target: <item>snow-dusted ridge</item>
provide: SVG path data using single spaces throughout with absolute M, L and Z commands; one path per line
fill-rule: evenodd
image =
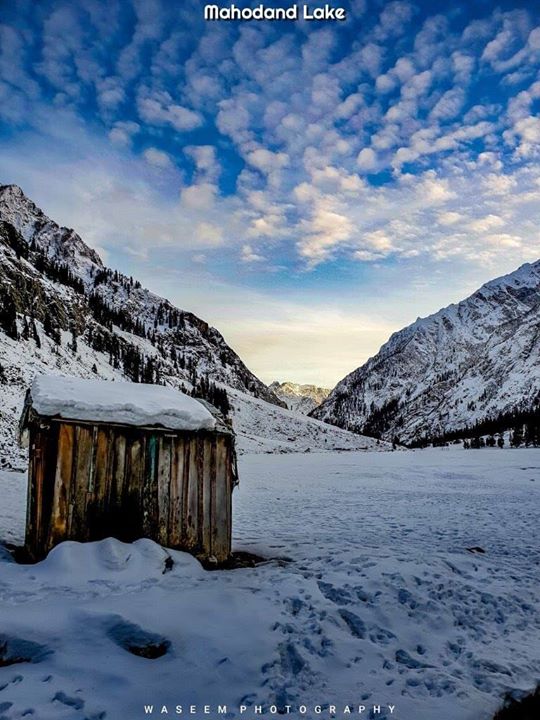
M 25 459 L 17 446 L 16 429 L 26 391 L 36 375 L 49 374 L 120 381 L 138 379 L 143 382 L 161 382 L 174 388 L 189 389 L 207 378 L 218 387 L 226 388 L 232 400 L 232 416 L 239 451 L 274 452 L 319 451 L 342 449 L 386 448 L 383 444 L 338 430 L 288 410 L 280 399 L 250 371 L 217 330 L 193 314 L 179 309 L 163 298 L 145 289 L 135 280 L 105 267 L 99 257 L 73 230 L 61 227 L 47 217 L 16 185 L 0 186 L 0 304 L 3 313 L 0 319 L 0 464 L 24 465 Z
M 388 439 L 398 436 L 402 441 L 410 442 L 425 436 L 437 436 L 449 431 L 458 430 L 515 408 L 530 408 L 540 393 L 540 261 L 519 267 L 516 271 L 487 283 L 469 297 L 425 318 L 419 318 L 409 326 L 392 335 L 377 354 L 338 383 L 328 398 L 311 413 L 314 417 L 350 430 L 380 435 Z
M 337 428 L 293 410 L 284 409 L 254 398 L 235 390 L 228 390 L 232 411 L 233 424 L 238 435 L 237 444 L 240 453 L 270 453 L 321 452 L 366 450 L 385 451 L 392 449 L 388 443 Z

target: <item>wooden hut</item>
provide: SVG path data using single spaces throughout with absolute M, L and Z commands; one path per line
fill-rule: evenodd
M 165 546 L 188 551 L 205 560 L 221 563 L 230 556 L 232 492 L 237 480 L 234 432 L 214 407 L 167 387 L 162 386 L 47 376 L 37 377 L 28 393 L 21 421 L 21 429 L 29 444 L 29 462 L 26 549 L 31 558 L 40 559 L 55 545 L 65 540 L 90 541 L 112 536 L 125 542 L 146 536 Z

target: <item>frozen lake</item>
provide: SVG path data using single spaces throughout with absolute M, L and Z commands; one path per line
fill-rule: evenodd
M 38 566 L 20 566 L 3 561 L 0 576 L 0 630 L 16 646 L 29 641 L 39 647 L 25 646 L 34 661 L 0 668 L 0 706 L 3 717 L 16 720 L 32 709 L 39 720 L 118 719 L 175 715 L 175 705 L 197 705 L 192 717 L 218 717 L 218 704 L 226 705 L 228 717 L 255 717 L 256 705 L 269 717 L 272 704 L 298 718 L 304 705 L 307 718 L 341 716 L 348 704 L 354 716 L 407 720 L 476 720 L 489 719 L 505 691 L 531 688 L 540 674 L 539 522 L 540 451 L 453 448 L 413 452 L 282 455 L 246 455 L 240 459 L 241 486 L 235 491 L 235 547 L 282 559 L 251 569 L 207 573 L 187 554 L 171 552 L 176 564 L 171 572 L 163 573 L 166 551 L 148 540 L 129 545 L 110 540 L 86 545 L 65 542 Z M 1 472 L 2 509 L 0 537 L 13 541 L 22 535 L 24 504 L 24 475 Z M 168 643 L 168 652 L 156 661 L 135 656 L 126 648 L 139 637 L 157 637 Z

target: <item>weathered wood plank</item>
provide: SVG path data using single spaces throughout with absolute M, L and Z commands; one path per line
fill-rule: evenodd
M 68 424 L 59 424 L 57 460 L 54 480 L 53 501 L 46 551 L 50 550 L 53 546 L 67 538 L 67 525 L 69 509 L 68 502 L 72 468 L 73 454 L 74 430 L 73 426 Z
M 129 459 L 129 472 L 126 471 L 124 496 L 125 516 L 124 531 L 126 540 L 132 540 L 143 536 L 143 531 L 142 514 L 143 510 L 142 503 L 142 485 L 144 476 L 145 456 L 145 438 L 144 434 L 138 432 L 134 432 L 130 439 L 129 453 L 125 453 Z
M 204 454 L 205 438 L 199 434 L 196 437 L 196 479 L 197 501 L 197 551 L 201 552 L 203 548 L 204 522 L 204 496 L 203 492 L 204 480 Z
M 198 513 L 199 503 L 198 486 L 197 445 L 198 445 L 196 437 L 192 437 L 189 441 L 189 457 L 187 487 L 186 538 L 186 548 L 190 550 L 196 550 L 198 543 L 198 526 L 199 518 Z
M 126 467 L 126 449 L 127 441 L 125 436 L 122 431 L 115 430 L 113 440 L 114 449 L 113 452 L 112 477 L 111 492 L 111 504 L 117 511 L 121 511 L 122 505 Z
M 91 475 L 93 471 L 93 431 L 91 427 L 75 426 L 75 439 L 71 494 L 71 501 L 73 505 L 73 510 L 69 536 L 73 539 L 84 541 L 89 538 L 89 528 L 87 514 L 87 501 L 89 489 L 92 484 Z
M 34 557 L 39 551 L 43 538 L 42 514 L 43 510 L 43 489 L 44 479 L 47 435 L 36 428 L 32 428 L 30 434 L 30 445 L 27 496 L 26 528 L 25 545 L 28 552 Z
M 214 552 L 214 548 L 216 541 L 216 528 L 217 506 L 217 439 L 214 435 L 211 439 L 210 476 L 210 518 L 209 522 L 210 526 L 210 537 L 209 556 L 215 556 Z
M 212 534 L 211 530 L 212 512 L 212 472 L 215 471 L 215 460 L 213 448 L 214 444 L 211 439 L 201 439 L 203 460 L 199 483 L 202 491 L 201 518 L 200 522 L 201 534 L 201 551 L 209 557 L 212 553 Z
M 146 444 L 144 473 L 141 490 L 142 494 L 143 524 L 143 536 L 156 539 L 158 521 L 158 498 L 157 477 L 158 455 L 158 437 L 153 433 L 147 436 Z
M 172 444 L 171 437 L 162 434 L 159 439 L 157 466 L 157 483 L 158 505 L 158 530 L 157 539 L 160 544 L 167 546 L 169 542 L 169 535 L 168 531 L 169 519 L 170 490 L 171 478 L 171 466 Z
M 229 451 L 227 438 L 219 437 L 217 441 L 216 454 L 216 511 L 213 538 L 213 553 L 219 562 L 227 559 L 230 553 L 230 543 L 229 522 L 231 493 L 228 456 Z
M 39 539 L 39 556 L 45 555 L 49 548 L 48 541 L 50 531 L 53 509 L 56 471 L 58 456 L 59 433 L 60 423 L 55 423 L 45 426 L 40 423 L 40 428 L 43 434 L 41 443 L 43 468 L 42 498 L 40 514 L 41 515 Z
M 170 547 L 180 547 L 182 540 L 183 503 L 184 471 L 184 465 L 185 443 L 182 437 L 175 437 L 172 447 L 169 509 L 168 532 L 168 540 Z
M 191 438 L 185 437 L 183 444 L 184 451 L 183 456 L 182 491 L 182 502 L 180 518 L 180 533 L 181 535 L 180 546 L 187 549 L 188 547 L 188 539 L 189 489 L 189 482 L 191 458 Z
M 111 529 L 108 514 L 109 499 L 111 482 L 110 461 L 110 439 L 111 433 L 108 429 L 100 427 L 97 432 L 97 436 L 95 440 L 95 460 L 94 483 L 92 503 L 91 520 L 92 528 L 91 532 L 94 539 L 100 539 L 109 535 Z

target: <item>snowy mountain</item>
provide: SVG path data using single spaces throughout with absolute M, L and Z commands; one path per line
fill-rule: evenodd
M 238 445 L 241 453 L 276 453 L 366 450 L 388 450 L 392 447 L 385 442 L 380 442 L 372 438 L 346 431 L 292 410 L 284 409 L 234 390 L 227 390 L 232 409 L 234 427 L 239 437 Z
M 323 388 L 308 384 L 298 384 L 291 382 L 281 382 L 275 381 L 269 385 L 269 389 L 279 398 L 286 403 L 288 408 L 306 415 L 323 402 L 330 393 L 329 389 Z
M 16 442 L 16 428 L 25 392 L 36 374 L 47 373 L 147 382 L 159 382 L 197 392 L 214 402 L 221 387 L 237 399 L 232 403 L 233 423 L 239 434 L 239 448 L 243 449 L 243 429 L 250 429 L 247 447 L 260 446 L 260 451 L 268 451 L 268 444 L 276 451 L 291 451 L 293 445 L 286 437 L 303 437 L 307 422 L 313 434 L 311 448 L 324 450 L 347 446 L 342 431 L 328 435 L 327 425 L 290 412 L 276 395 L 249 370 L 216 329 L 191 313 L 178 309 L 169 302 L 145 289 L 135 280 L 105 267 L 97 254 L 72 230 L 58 226 L 28 199 L 18 186 L 0 186 L 0 464 L 21 464 L 22 458 Z M 255 432 L 244 419 L 250 404 L 254 404 L 258 430 L 263 434 L 260 443 L 254 443 Z M 359 449 L 372 445 L 374 441 L 351 437 L 346 432 L 350 448 Z
M 522 266 L 514 272 L 487 283 L 469 297 L 413 324 L 394 334 L 375 356 L 342 380 L 323 403 L 311 413 L 314 417 L 347 429 L 389 439 L 396 437 L 408 443 L 427 437 L 436 437 L 450 431 L 458 431 L 506 413 L 533 409 L 540 404 L 540 261 Z

